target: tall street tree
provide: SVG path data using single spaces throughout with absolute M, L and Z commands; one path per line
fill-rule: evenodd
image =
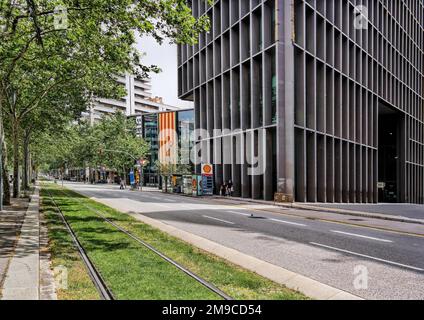
M 15 181 L 19 182 L 19 150 L 20 134 L 25 130 L 21 126 L 29 116 L 42 106 L 54 106 L 46 102 L 53 92 L 64 90 L 70 85 L 78 88 L 89 96 L 93 94 L 108 97 L 123 95 L 115 85 L 114 76 L 127 72 L 142 75 L 158 69 L 154 66 L 149 67 L 141 65 L 139 54 L 135 48 L 136 32 L 142 35 L 149 34 L 160 42 L 167 38 L 179 43 L 195 43 L 198 33 L 208 29 L 208 20 L 204 17 L 196 20 L 183 0 L 147 0 L 143 1 L 123 0 L 38 0 L 14 1 L 0 0 L 0 123 L 6 118 L 11 122 L 14 173 Z M 19 196 L 19 183 L 14 183 L 14 197 Z

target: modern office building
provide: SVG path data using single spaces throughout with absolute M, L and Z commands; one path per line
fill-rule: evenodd
M 184 109 L 184 110 L 147 113 L 140 115 L 141 119 L 141 135 L 145 141 L 150 144 L 150 149 L 148 157 L 148 164 L 143 171 L 144 176 L 143 179 L 144 184 L 148 186 L 159 186 L 161 183 L 161 178 L 156 166 L 158 161 L 165 164 L 170 163 L 182 163 L 187 164 L 187 168 L 190 168 L 189 172 L 192 173 L 192 164 L 190 161 L 190 153 L 194 144 L 193 138 L 194 138 L 194 109 Z
M 199 137 L 199 147 L 209 141 L 211 160 L 205 155 L 205 160 L 215 163 L 215 181 L 218 186 L 224 181 L 233 180 L 236 196 L 271 200 L 277 192 L 285 201 L 362 203 L 391 202 L 424 203 L 424 1 L 418 0 L 220 0 L 211 5 L 202 0 L 189 0 L 194 16 L 208 15 L 212 24 L 210 32 L 201 34 L 197 46 L 179 46 L 179 98 L 195 101 L 195 128 L 208 130 L 210 137 Z M 249 175 L 249 165 L 242 161 L 250 157 L 261 157 L 266 165 L 262 175 Z M 229 138 L 232 142 L 229 154 L 220 152 L 222 143 Z M 213 129 L 231 129 L 232 132 L 217 134 Z M 237 147 L 240 141 L 245 148 Z
M 109 99 L 97 97 L 94 99 L 89 111 L 84 116 L 89 119 L 91 123 L 101 119 L 102 116 L 106 114 L 112 114 L 118 111 L 120 111 L 129 116 L 149 112 L 177 110 L 179 108 L 164 104 L 160 97 L 153 97 L 151 93 L 151 80 L 148 78 L 142 79 L 129 75 L 124 76 L 118 76 L 116 80 L 118 83 L 125 87 L 127 93 L 125 97 L 119 100 L 113 99 Z

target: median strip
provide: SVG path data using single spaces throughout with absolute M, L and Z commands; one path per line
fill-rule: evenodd
M 100 211 L 110 220 L 156 248 L 164 254 L 217 287 L 235 299 L 246 300 L 266 299 L 287 300 L 308 299 L 304 295 L 235 265 L 147 225 L 126 214 L 120 212 L 66 189 L 56 190 L 57 200 L 63 204 L 63 210 L 90 255 L 117 298 L 130 299 L 216 299 L 216 297 L 205 292 L 195 284 L 190 283 L 179 276 L 164 271 L 165 266 L 161 263 L 151 261 L 154 257 L 138 260 L 143 254 L 143 249 L 137 248 L 131 240 L 125 239 L 115 230 L 110 230 L 108 225 L 100 221 L 96 215 L 81 204 L 87 204 L 92 208 Z M 53 194 L 55 186 L 50 186 Z

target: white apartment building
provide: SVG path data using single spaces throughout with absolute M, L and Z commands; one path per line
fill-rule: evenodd
M 93 102 L 88 112 L 83 115 L 89 119 L 92 124 L 106 114 L 112 114 L 119 110 L 129 116 L 149 112 L 154 112 L 178 110 L 178 107 L 174 107 L 163 103 L 162 98 L 158 97 L 153 97 L 151 93 L 151 80 L 147 78 L 145 79 L 138 78 L 131 75 L 117 76 L 117 82 L 125 86 L 127 94 L 124 98 L 118 100 L 101 98 L 94 98 Z

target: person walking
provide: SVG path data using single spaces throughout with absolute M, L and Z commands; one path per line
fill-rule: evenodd
M 227 186 L 228 190 L 228 194 L 231 198 L 233 195 L 233 190 L 234 192 L 233 185 L 233 184 L 231 180 L 230 180 Z

